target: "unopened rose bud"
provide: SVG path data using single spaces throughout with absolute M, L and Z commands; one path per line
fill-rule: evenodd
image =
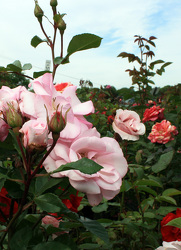
M 57 26 L 58 26 L 58 29 L 61 30 L 59 31 L 63 33 L 66 28 L 66 24 L 63 19 L 60 19 Z
M 35 4 L 34 14 L 38 19 L 39 22 L 42 22 L 42 18 L 44 14 L 43 10 L 41 9 L 37 2 Z
M 50 2 L 50 6 L 55 7 L 58 5 L 57 0 L 51 0 Z
M 54 16 L 54 21 L 55 21 L 57 26 L 60 31 L 61 34 L 63 34 L 65 29 L 66 29 L 66 24 L 63 19 L 63 16 L 66 14 L 59 15 L 61 14 L 58 14 Z
M 23 125 L 23 120 L 21 115 L 13 106 L 9 105 L 9 109 L 6 112 L 6 117 L 7 123 L 11 128 L 15 128 L 20 127 Z
M 49 123 L 49 131 L 51 131 L 53 133 L 58 134 L 65 128 L 66 122 L 63 116 L 62 117 L 62 112 L 56 110 L 56 111 L 52 117 Z

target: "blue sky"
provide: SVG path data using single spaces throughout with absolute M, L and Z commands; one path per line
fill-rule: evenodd
M 131 87 L 131 79 L 125 71 L 125 70 L 134 66 L 128 63 L 126 59 L 117 58 L 118 54 L 124 51 L 131 53 L 138 53 L 137 47 L 134 43 L 134 35 L 141 35 L 147 38 L 152 35 L 158 38 L 155 42 L 157 47 L 154 50 L 156 56 L 153 60 L 160 59 L 173 62 L 173 64 L 166 68 L 166 72 L 161 76 L 155 77 L 156 86 L 161 87 L 165 85 L 174 85 L 181 82 L 180 75 L 180 58 L 181 50 L 180 46 L 181 32 L 181 0 L 123 0 L 60 0 L 58 7 L 59 12 L 67 14 L 64 19 L 67 24 L 67 28 L 65 32 L 65 51 L 71 38 L 75 35 L 86 32 L 95 34 L 103 38 L 100 48 L 75 53 L 70 58 L 70 63 L 59 67 L 55 78 L 56 82 L 63 82 L 68 81 L 78 86 L 80 79 L 88 80 L 92 81 L 95 87 L 108 84 L 115 86 L 116 88 Z M 44 69 L 45 65 L 45 61 L 51 59 L 49 48 L 45 44 L 39 45 L 35 50 L 30 44 L 31 38 L 35 35 L 44 38 L 38 23 L 33 13 L 34 9 L 34 0 L 10 0 L 1 2 L 0 15 L 0 28 L 1 32 L 0 47 L 0 65 L 5 66 L 15 60 L 19 59 L 23 64 L 29 62 L 33 64 L 33 71 L 39 71 Z M 51 19 L 52 15 L 49 5 L 49 0 L 39 0 L 38 2 L 44 11 L 45 15 Z M 47 21 L 44 29 L 47 29 L 49 34 L 51 35 L 50 27 Z M 32 71 L 26 73 L 32 75 Z

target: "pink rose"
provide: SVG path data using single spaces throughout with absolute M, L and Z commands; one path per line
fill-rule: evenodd
M 39 120 L 29 120 L 29 121 L 25 123 L 19 131 L 19 132 L 23 134 L 23 141 L 24 147 L 28 147 L 31 149 L 39 149 L 43 148 L 47 146 L 48 136 L 48 128 L 47 124 Z
M 143 122 L 150 121 L 154 121 L 158 119 L 161 120 L 164 118 L 163 111 L 164 113 L 164 108 L 160 108 L 160 106 L 157 106 L 155 105 L 149 109 L 146 109 L 143 115 L 143 119 L 142 120 Z
M 179 250 L 181 249 L 181 241 L 175 241 L 169 242 L 163 241 L 162 245 L 164 245 L 159 247 L 155 250 L 176 250 L 174 249 Z
M 94 112 L 94 109 L 92 101 L 88 101 L 83 103 L 82 104 L 76 95 L 76 86 L 69 86 L 64 89 L 63 93 L 58 92 L 53 84 L 52 75 L 48 73 L 34 80 L 31 84 L 35 93 L 36 94 L 27 94 L 29 93 L 22 94 L 22 103 L 20 104 L 21 112 L 26 116 L 31 119 L 40 119 L 45 121 L 46 123 L 47 113 L 50 121 L 56 111 L 61 112 L 64 118 L 67 111 L 67 116 L 66 125 L 64 129 L 60 132 L 60 137 L 66 140 L 72 140 L 78 136 L 81 132 L 88 129 L 92 127 L 92 124 L 87 121 L 83 116 L 93 112 Z M 28 105 L 29 101 L 33 103 L 33 105 Z
M 46 216 L 42 218 L 42 224 L 45 225 L 52 225 L 54 227 L 58 228 L 59 226 L 59 220 L 52 216 L 46 215 Z
M 120 109 L 116 111 L 116 115 L 114 121 L 112 125 L 114 131 L 120 135 L 123 140 L 131 140 L 135 141 L 139 139 L 139 135 L 143 135 L 145 132 L 145 126 L 144 124 L 140 122 L 140 118 L 138 114 L 136 112 L 128 110 L 124 110 Z
M 163 119 L 161 123 L 157 123 L 154 125 L 153 126 L 151 132 L 148 137 L 149 141 L 150 139 L 152 143 L 158 143 L 165 144 L 170 141 L 173 140 L 174 140 L 174 138 L 173 136 L 178 134 L 178 132 L 175 126 L 170 123 L 169 121 L 164 120 Z
M 10 128 L 8 124 L 0 117 L 0 141 L 4 141 L 8 135 L 9 131 L 9 127 Z
M 67 163 L 76 161 L 84 157 L 91 159 L 103 167 L 104 168 L 94 174 L 90 175 L 82 173 L 77 170 L 69 170 L 57 173 L 52 175 L 54 177 L 68 177 L 71 185 L 77 190 L 86 193 L 90 204 L 94 206 L 99 204 L 104 196 L 108 200 L 109 200 L 115 197 L 119 193 L 122 183 L 122 179 L 125 175 L 127 171 L 128 166 L 126 160 L 123 155 L 122 151 L 118 143 L 112 138 L 105 137 L 100 139 L 100 135 L 95 128 L 85 131 L 69 145 L 60 141 L 57 143 L 54 149 L 47 158 L 44 163 L 44 166 L 47 172 L 55 170 L 62 165 Z

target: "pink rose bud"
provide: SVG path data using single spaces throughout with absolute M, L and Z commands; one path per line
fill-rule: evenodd
M 63 116 L 62 117 L 62 112 L 57 110 L 56 111 L 52 117 L 50 121 L 48 126 L 50 131 L 53 133 L 58 134 L 65 128 L 66 122 Z
M 8 125 L 12 128 L 21 127 L 23 124 L 23 120 L 21 115 L 12 105 L 8 104 L 9 108 L 9 109 L 5 111 L 5 115 L 7 122 Z
M 23 125 L 19 132 L 23 134 L 23 143 L 24 147 L 31 151 L 36 150 L 41 151 L 45 149 L 47 145 L 48 139 L 48 129 L 47 125 L 44 121 L 34 120 L 30 120 L 23 124 Z

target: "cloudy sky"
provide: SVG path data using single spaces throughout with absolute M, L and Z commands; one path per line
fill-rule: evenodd
M 64 19 L 67 24 L 67 28 L 64 37 L 64 56 L 66 53 L 66 49 L 72 37 L 78 34 L 85 33 L 93 33 L 103 38 L 99 48 L 78 52 L 71 56 L 69 64 L 62 65 L 57 69 L 56 82 L 63 82 L 67 81 L 79 86 L 79 79 L 90 80 L 97 87 L 108 84 L 114 86 L 118 89 L 124 87 L 131 87 L 131 79 L 125 70 L 129 68 L 132 69 L 133 65 L 128 63 L 126 59 L 119 58 L 116 56 L 122 52 L 139 54 L 136 43 L 134 45 L 134 35 L 140 35 L 147 38 L 154 35 L 158 38 L 155 42 L 157 47 L 153 49 L 156 55 L 154 60 L 161 59 L 167 62 L 174 62 L 166 68 L 166 72 L 161 76 L 156 76 L 154 80 L 157 86 L 161 87 L 165 85 L 175 85 L 181 82 L 180 71 L 180 62 L 181 48 L 180 44 L 181 36 L 181 0 L 175 0 L 102 0 L 60 0 L 58 6 L 59 13 L 67 13 Z M 46 60 L 50 60 L 51 56 L 49 48 L 45 43 L 41 44 L 35 49 L 30 44 L 32 37 L 36 35 L 44 39 L 43 35 L 34 14 L 34 0 L 13 0 L 1 1 L 0 16 L 0 30 L 1 34 L 0 45 L 0 66 L 4 66 L 16 60 L 20 60 L 22 64 L 30 62 L 33 66 L 33 70 L 25 73 L 32 76 L 32 72 L 44 70 Z M 51 20 L 52 14 L 49 4 L 50 0 L 38 0 L 39 4 L 44 11 L 44 14 Z M 45 19 L 44 26 L 49 36 L 52 36 L 51 24 Z M 59 50 L 60 40 L 57 40 L 56 57 L 60 54 Z

